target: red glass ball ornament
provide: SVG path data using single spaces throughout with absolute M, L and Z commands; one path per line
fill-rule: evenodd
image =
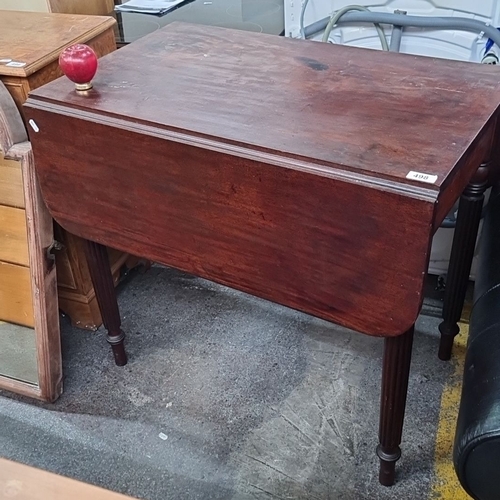
M 81 91 L 91 89 L 92 85 L 91 81 L 95 75 L 98 64 L 97 57 L 92 48 L 84 44 L 75 44 L 64 49 L 61 53 L 59 59 L 59 65 L 64 74 L 75 83 L 76 89 Z

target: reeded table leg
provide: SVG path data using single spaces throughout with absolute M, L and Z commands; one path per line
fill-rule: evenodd
M 121 328 L 121 322 L 117 300 L 106 247 L 97 243 L 86 240 L 85 245 L 85 251 L 91 277 L 104 325 L 107 330 L 107 341 L 111 346 L 115 361 L 118 366 L 124 366 L 127 362 L 127 358 L 124 347 L 124 341 L 125 335 Z
M 441 337 L 438 355 L 441 360 L 450 360 L 454 338 L 459 332 L 458 323 L 460 319 L 464 303 L 474 252 L 484 199 L 484 194 L 488 185 L 488 164 L 482 164 L 476 174 L 464 191 L 460 199 L 456 225 L 453 241 L 447 278 L 443 308 L 443 321 L 439 326 Z
M 398 337 L 389 337 L 385 339 L 383 363 L 381 401 L 379 431 L 379 444 L 377 448 L 377 454 L 380 460 L 380 467 L 379 480 L 382 485 L 389 486 L 394 485 L 396 461 L 402 456 L 400 447 L 404 418 L 413 341 L 414 327 Z

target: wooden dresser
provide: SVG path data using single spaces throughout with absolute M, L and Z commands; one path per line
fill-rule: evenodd
M 91 46 L 99 57 L 115 50 L 115 20 L 110 17 L 7 11 L 0 11 L 0 79 L 9 91 L 20 110 L 30 91 L 62 75 L 58 66 L 59 53 L 66 47 L 75 43 L 85 43 Z M 0 262 L 8 262 L 11 267 L 7 277 L 0 273 L 0 287 L 9 287 L 23 307 L 0 306 L 0 320 L 10 321 L 29 326 L 33 326 L 33 312 L 30 301 L 21 298 L 30 296 L 28 275 L 25 270 L 28 261 L 25 224 L 13 210 L 24 206 L 24 197 L 19 168 L 14 168 L 7 160 L 0 160 L 0 238 L 11 235 L 10 243 L 0 251 Z M 54 230 L 59 249 L 56 253 L 59 308 L 70 317 L 73 324 L 86 329 L 97 329 L 101 323 L 101 316 L 96 301 L 80 239 L 67 233 L 56 225 Z M 110 250 L 110 259 L 114 277 L 117 282 L 120 269 L 127 259 L 127 254 Z M 12 312 L 3 311 L 8 308 Z

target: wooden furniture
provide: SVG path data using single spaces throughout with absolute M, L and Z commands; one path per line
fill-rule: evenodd
M 61 13 L 74 14 L 97 15 L 107 15 L 114 10 L 114 0 L 0 0 L 0 10 L 28 11 L 37 12 Z
M 22 500 L 65 500 L 69 499 L 76 500 L 131 500 L 131 497 L 126 496 L 58 475 L 38 469 L 0 458 L 0 498 Z
M 35 375 L 31 380 L 23 379 L 19 371 L 13 372 L 0 365 L 0 388 L 45 400 L 54 401 L 62 391 L 62 364 L 56 289 L 56 268 L 51 250 L 53 242 L 53 223 L 40 194 L 34 168 L 33 154 L 21 117 L 11 96 L 0 81 L 0 318 L 24 327 L 23 335 L 30 337 L 37 350 L 31 362 L 37 366 L 31 368 Z M 0 352 L 6 351 L 5 342 L 15 341 L 17 337 L 7 336 L 4 324 L 0 341 Z M 27 354 L 20 353 L 18 360 L 12 360 L 19 365 L 27 362 Z
M 68 15 L 62 14 L 54 14 L 50 15 L 33 12 L 0 11 L 0 61 L 0 78 L 13 96 L 20 109 L 22 104 L 28 96 L 28 92 L 62 75 L 57 62 L 61 50 L 70 45 L 77 43 L 85 43 L 93 48 L 99 57 L 116 49 L 114 31 L 115 20 L 109 17 Z
M 30 91 L 62 75 L 58 65 L 58 58 L 61 50 L 74 43 L 85 43 L 92 47 L 99 57 L 115 50 L 114 19 L 107 17 L 54 14 L 49 15 L 40 13 L 0 11 L 0 61 L 0 79 L 10 92 L 20 109 Z M 56 226 L 55 231 L 60 250 L 56 254 L 58 282 L 59 306 L 71 319 L 73 324 L 79 327 L 96 330 L 102 322 L 84 255 L 82 241 Z M 109 251 L 114 280 L 118 280 L 120 269 L 129 257 L 121 252 Z M 19 182 L 16 186 L 11 186 L 20 200 L 24 197 Z M 2 315 L 0 308 L 0 320 L 15 321 Z M 0 214 L 0 233 L 3 226 L 3 220 Z M 0 278 L 0 290 L 3 285 L 6 281 Z M 4 260 L 0 252 L 0 261 Z M 30 307 L 26 302 L 26 308 Z
M 380 481 L 387 486 L 393 483 L 403 424 L 414 324 L 420 310 L 432 235 L 491 151 L 500 101 L 500 84 L 496 68 L 442 60 L 303 41 L 225 29 L 175 23 L 103 58 L 91 91 L 77 92 L 71 82 L 63 78 L 33 92 L 24 109 L 36 128 L 30 130 L 42 192 L 52 215 L 67 231 L 87 239 L 87 256 L 116 363 L 126 363 L 118 309 L 103 245 L 113 246 L 349 327 L 366 334 L 385 337 L 379 440 Z

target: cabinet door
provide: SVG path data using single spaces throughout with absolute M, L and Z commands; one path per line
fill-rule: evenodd
M 37 185 L 32 152 L 21 117 L 11 96 L 0 81 L 0 388 L 49 401 L 55 400 L 62 391 L 62 367 L 55 262 L 49 251 L 53 242 L 52 220 L 43 202 Z

